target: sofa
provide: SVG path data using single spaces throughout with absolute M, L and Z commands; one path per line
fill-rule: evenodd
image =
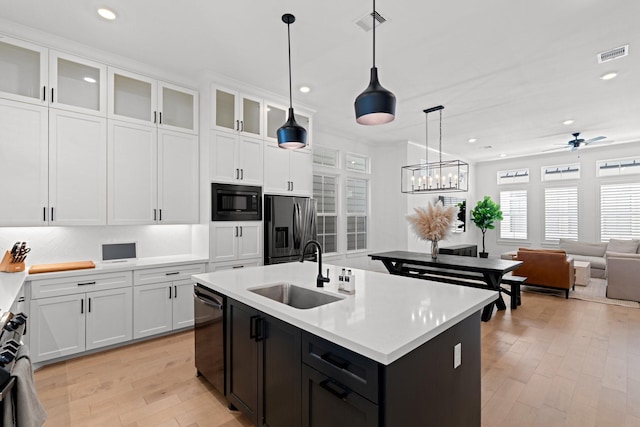
M 606 256 L 607 272 L 607 289 L 606 294 L 608 298 L 635 301 L 640 302 L 640 254 L 623 253 L 615 252 L 607 252 Z
M 609 252 L 633 254 L 640 253 L 640 240 L 633 240 L 611 239 L 607 242 L 594 243 L 586 242 L 582 242 L 566 239 L 559 239 L 559 248 L 565 250 L 568 256 L 570 256 L 576 261 L 581 261 L 590 262 L 591 266 L 591 277 L 598 278 L 607 278 L 607 272 L 606 253 Z
M 575 288 L 575 278 L 573 260 L 564 250 L 530 249 L 520 247 L 514 259 L 524 263 L 511 274 L 514 276 L 522 276 L 527 278 L 524 284 L 530 286 L 545 287 L 564 290 L 566 299 L 568 296 L 569 290 Z

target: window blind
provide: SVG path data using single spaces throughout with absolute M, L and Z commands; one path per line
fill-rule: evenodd
M 367 190 L 368 180 L 348 178 L 347 183 L 347 251 L 367 249 L 367 219 L 368 213 Z
M 503 215 L 503 220 L 499 222 L 501 239 L 527 239 L 527 190 L 516 190 L 514 191 L 500 191 L 500 204 Z
M 317 235 L 325 253 L 332 253 L 337 252 L 337 178 L 332 176 L 313 175 L 313 197 L 316 201 L 317 205 Z
M 566 238 L 576 240 L 578 239 L 578 191 L 577 187 L 565 187 L 563 188 L 546 188 L 544 193 L 545 201 L 545 240 L 550 241 L 555 241 L 561 238 Z
M 613 238 L 620 239 L 640 239 L 640 183 L 626 183 L 624 184 L 613 184 L 601 185 L 600 192 L 601 240 L 606 242 Z

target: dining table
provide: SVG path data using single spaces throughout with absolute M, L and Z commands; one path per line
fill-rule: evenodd
M 441 282 L 464 286 L 476 287 L 496 291 L 499 295 L 498 299 L 484 307 L 481 318 L 485 322 L 490 320 L 493 312 L 494 305 L 500 310 L 505 310 L 506 306 L 502 294 L 501 283 L 505 275 L 517 269 L 523 263 L 521 261 L 492 258 L 480 258 L 452 255 L 438 255 L 435 259 L 428 253 L 405 251 L 391 251 L 369 254 L 372 260 L 380 260 L 391 274 Z M 512 300 L 511 309 L 517 309 L 519 293 L 512 292 Z

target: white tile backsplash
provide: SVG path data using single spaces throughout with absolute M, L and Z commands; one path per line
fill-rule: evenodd
M 149 225 L 147 226 L 115 226 L 93 227 L 22 227 L 0 228 L 0 251 L 9 250 L 16 241 L 26 241 L 32 249 L 27 258 L 27 265 L 86 260 L 101 261 L 101 243 L 137 242 L 138 258 L 188 254 L 192 254 L 192 225 Z

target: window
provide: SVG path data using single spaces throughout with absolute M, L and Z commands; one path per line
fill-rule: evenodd
M 563 180 L 580 179 L 580 164 L 572 164 L 568 165 L 548 166 L 542 167 L 541 174 L 542 181 L 556 181 Z
M 324 253 L 334 253 L 338 251 L 337 246 L 337 178 L 332 176 L 313 175 L 313 197 L 317 202 L 317 229 L 318 239 L 322 245 Z
M 617 159 L 598 161 L 597 164 L 597 173 L 599 177 L 635 174 L 640 173 L 640 158 L 628 158 L 626 159 Z
M 636 239 L 640 238 L 640 183 L 627 183 L 619 184 L 601 185 L 600 193 L 601 237 L 601 241 L 608 241 L 613 238 L 620 239 Z
M 314 165 L 329 167 L 337 167 L 338 163 L 338 150 L 322 147 L 314 146 L 313 151 L 313 161 Z
M 365 173 L 369 173 L 369 158 L 365 156 L 358 155 L 350 153 L 346 154 L 346 169 L 352 171 Z
M 363 179 L 347 178 L 347 192 L 346 196 L 347 204 L 347 251 L 362 250 L 367 248 L 367 229 L 368 195 L 368 181 Z
M 497 184 L 500 185 L 504 184 L 523 183 L 529 183 L 529 168 L 524 168 L 526 169 L 521 169 L 502 171 L 497 172 Z
M 545 240 L 550 241 L 556 241 L 562 238 L 566 238 L 576 240 L 578 239 L 578 191 L 577 187 L 566 187 L 564 188 L 546 188 L 544 196 L 545 198 Z
M 503 219 L 500 223 L 500 239 L 527 239 L 527 190 L 517 190 L 515 191 L 500 191 L 500 204 L 503 215 Z

